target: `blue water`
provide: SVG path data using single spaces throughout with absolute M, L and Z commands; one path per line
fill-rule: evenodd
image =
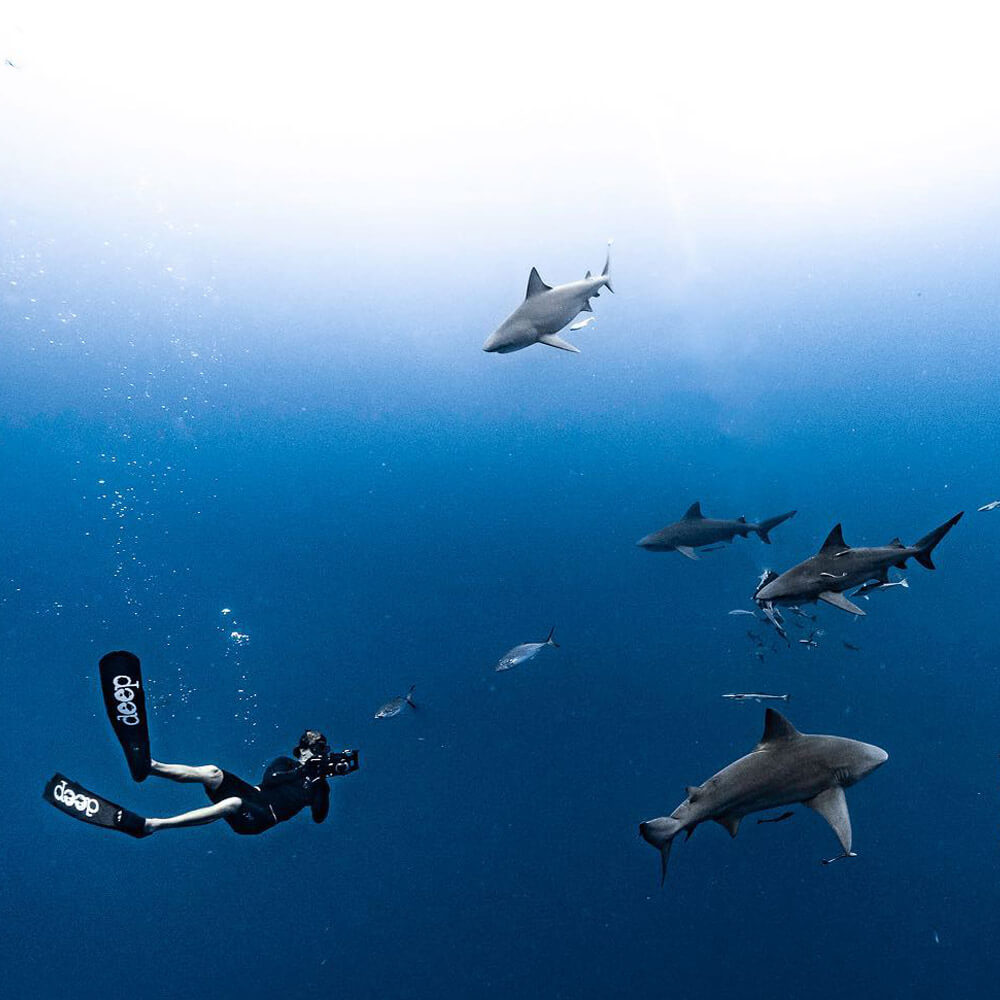
M 896 239 L 807 231 L 782 244 L 702 245 L 717 266 L 679 290 L 657 291 L 670 262 L 639 216 L 616 230 L 615 296 L 602 295 L 577 357 L 539 347 L 502 358 L 479 351 L 483 339 L 517 302 L 532 263 L 553 283 L 598 266 L 613 212 L 591 214 L 592 242 L 538 240 L 520 254 L 451 255 L 380 275 L 377 256 L 358 262 L 347 247 L 246 273 L 253 249 L 158 232 L 151 253 L 139 225 L 106 250 L 103 232 L 50 217 L 26 198 L 6 236 L 0 393 L 0 659 L 6 667 L 3 981 L 11 996 L 93 998 L 122 987 L 135 997 L 323 995 L 351 998 L 705 996 L 922 997 L 990 995 L 999 967 L 989 944 L 998 926 L 996 740 L 1000 515 L 974 511 L 1000 492 L 996 429 L 996 259 L 977 213 L 930 220 Z M 104 716 L 95 677 L 98 657 L 116 647 L 138 653 L 150 687 L 153 751 L 158 760 L 219 764 L 252 780 L 308 726 L 361 751 L 362 771 L 335 784 L 330 820 L 317 828 L 304 815 L 258 838 L 237 838 L 221 823 L 135 841 L 68 821 L 39 798 L 55 769 L 146 815 L 170 815 L 204 803 L 197 787 L 131 782 Z M 658 888 L 658 859 L 635 829 L 758 741 L 764 708 L 721 701 L 722 692 L 749 689 L 790 691 L 789 717 L 801 730 L 852 736 L 887 748 L 889 764 L 848 792 L 858 860 L 820 867 L 838 846 L 830 829 L 808 809 L 776 827 L 746 823 L 735 841 L 713 824 L 674 849 L 667 887 Z M 819 649 L 777 649 L 759 664 L 732 608 L 745 607 L 763 568 L 784 569 L 813 553 L 838 520 L 851 544 L 912 541 L 961 509 L 968 513 L 936 551 L 937 572 L 910 567 L 910 587 L 873 595 L 864 621 L 821 607 Z M 767 548 L 754 537 L 695 562 L 633 546 L 699 499 L 708 515 L 761 518 L 797 507 Z M 552 624 L 562 646 L 505 675 L 492 667 L 511 645 L 543 638 Z M 420 711 L 376 723 L 375 709 L 413 684 Z M 186 261 L 186 283 L 163 272 L 173 258 Z

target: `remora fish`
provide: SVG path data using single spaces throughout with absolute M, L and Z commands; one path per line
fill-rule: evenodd
M 603 286 L 613 293 L 609 271 L 610 261 L 610 243 L 603 274 L 595 277 L 588 271 L 582 280 L 553 287 L 549 286 L 540 278 L 537 269 L 531 268 L 525 300 L 487 339 L 483 346 L 485 352 L 510 353 L 538 343 L 579 354 L 578 348 L 559 337 L 558 332 L 582 312 L 591 312 L 590 299 L 599 296 L 599 291 Z
M 994 500 L 976 509 L 980 512 L 991 511 L 995 509 L 1000 508 L 1000 500 Z
M 752 700 L 759 703 L 766 700 L 778 700 L 786 702 L 790 700 L 790 694 L 775 694 L 755 692 L 749 692 L 745 693 L 730 693 L 722 695 L 723 698 L 737 701 Z
M 838 837 L 845 857 L 851 855 L 852 833 L 844 789 L 863 779 L 889 759 L 887 753 L 879 747 L 842 737 L 799 733 L 780 712 L 767 708 L 762 739 L 750 753 L 727 766 L 699 787 L 688 787 L 686 799 L 669 815 L 639 824 L 640 836 L 661 853 L 661 884 L 665 879 L 672 840 L 682 831 L 692 832 L 700 824 L 709 820 L 719 823 L 735 838 L 742 818 L 751 813 L 803 802 L 826 819 Z
M 794 816 L 794 812 L 790 811 L 786 811 L 776 817 L 762 818 L 756 821 L 758 825 L 762 824 L 779 823 L 784 821 Z
M 873 580 L 888 584 L 888 570 L 893 567 L 905 569 L 907 560 L 912 557 L 929 570 L 935 568 L 931 555 L 935 547 L 961 517 L 963 512 L 959 513 L 920 539 L 912 546 L 905 546 L 897 537 L 885 546 L 851 548 L 844 540 L 840 523 L 833 528 L 817 554 L 783 573 L 763 582 L 754 595 L 754 599 L 765 612 L 774 606 L 815 602 L 821 600 L 852 614 L 865 615 L 864 611 L 844 596 L 844 592 Z
M 554 626 L 544 641 L 540 642 L 520 644 L 509 651 L 499 660 L 495 668 L 496 671 L 506 671 L 522 664 L 535 657 L 541 650 L 547 646 L 558 648 L 559 644 L 553 640 Z
M 902 587 L 907 590 L 910 587 L 906 578 L 903 578 L 897 581 L 891 581 L 883 582 L 879 580 L 870 581 L 854 592 L 851 596 L 853 597 L 864 596 L 867 601 L 869 591 L 889 589 L 895 587 Z
M 381 719 L 394 717 L 400 713 L 405 705 L 409 705 L 412 709 L 416 710 L 417 706 L 412 699 L 412 693 L 416 685 L 411 685 L 406 695 L 396 697 L 380 707 L 373 718 L 377 719 Z
M 795 515 L 796 511 L 791 511 L 757 523 L 747 522 L 745 517 L 734 519 L 720 519 L 706 518 L 701 511 L 700 502 L 695 501 L 685 513 L 682 519 L 640 539 L 636 545 L 650 551 L 677 551 L 690 559 L 699 558 L 694 550 L 722 542 L 730 542 L 737 536 L 746 537 L 752 532 L 756 532 L 763 542 L 770 544 L 769 532 L 775 527 Z

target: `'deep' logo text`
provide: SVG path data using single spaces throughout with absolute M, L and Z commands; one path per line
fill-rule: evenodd
M 118 675 L 113 678 L 114 692 L 114 698 L 118 702 L 117 717 L 120 722 L 130 726 L 137 725 L 141 722 L 135 702 L 136 694 L 140 685 L 138 681 L 133 681 L 128 675 Z
M 82 812 L 89 817 L 93 816 L 99 811 L 99 802 L 92 797 L 83 794 L 68 786 L 66 780 L 61 780 L 53 790 L 53 797 L 67 808 Z

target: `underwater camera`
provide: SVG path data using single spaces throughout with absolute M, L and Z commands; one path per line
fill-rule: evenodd
M 343 776 L 359 769 L 359 752 L 355 750 L 346 750 L 339 752 L 329 752 L 322 757 L 321 774 L 325 777 Z

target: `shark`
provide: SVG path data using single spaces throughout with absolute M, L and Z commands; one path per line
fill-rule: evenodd
M 699 786 L 687 787 L 685 800 L 668 816 L 649 820 L 638 825 L 640 836 L 661 853 L 661 886 L 665 880 L 672 842 L 683 830 L 689 838 L 698 824 L 713 820 L 735 837 L 745 815 L 798 803 L 805 804 L 827 820 L 837 836 L 843 852 L 839 857 L 852 857 L 852 829 L 844 789 L 862 780 L 887 761 L 888 755 L 883 748 L 844 737 L 800 733 L 779 711 L 767 708 L 762 739 L 749 754 L 733 762 Z
M 866 615 L 864 611 L 845 596 L 843 592 L 876 580 L 883 586 L 889 583 L 888 572 L 890 568 L 906 569 L 906 560 L 913 557 L 928 570 L 936 569 L 931 557 L 935 547 L 961 518 L 964 512 L 959 513 L 910 546 L 904 545 L 897 536 L 884 546 L 851 548 L 844 540 L 841 523 L 836 524 L 816 554 L 781 574 L 771 573 L 763 576 L 754 595 L 755 602 L 766 612 L 778 605 L 796 605 L 821 601 L 855 615 Z
M 603 273 L 594 277 L 588 269 L 584 279 L 552 287 L 544 282 L 535 267 L 530 272 L 525 299 L 515 310 L 484 342 L 483 351 L 490 353 L 511 353 L 536 344 L 542 344 L 573 353 L 580 353 L 577 347 L 560 337 L 558 333 L 582 312 L 593 312 L 589 299 L 599 297 L 600 288 L 605 287 L 613 293 L 610 275 L 610 241 Z
M 737 536 L 746 537 L 755 532 L 765 544 L 770 544 L 769 531 L 797 514 L 794 510 L 757 523 L 749 522 L 742 516 L 736 519 L 717 519 L 705 517 L 701 510 L 700 501 L 696 501 L 688 508 L 682 519 L 640 539 L 636 545 L 648 551 L 677 551 L 688 558 L 696 561 L 699 557 L 694 550 L 713 551 L 709 546 L 730 542 Z

